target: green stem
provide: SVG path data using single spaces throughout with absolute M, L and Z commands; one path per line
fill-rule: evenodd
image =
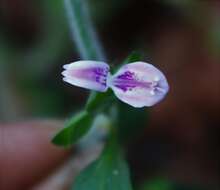
M 93 25 L 90 18 L 89 11 L 88 6 L 87 8 L 86 0 L 64 0 L 64 3 L 70 28 L 73 40 L 75 43 L 79 53 L 82 59 L 88 59 L 104 61 L 106 60 L 100 41 L 99 41 L 97 36 Z

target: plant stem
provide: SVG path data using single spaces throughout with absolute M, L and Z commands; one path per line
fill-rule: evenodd
M 93 25 L 90 18 L 89 10 L 87 5 L 86 0 L 64 0 L 65 9 L 66 11 L 69 24 L 73 40 L 75 43 L 79 53 L 82 59 L 89 59 L 102 61 L 106 61 L 106 58 L 104 54 L 103 49 L 99 40 L 97 36 Z

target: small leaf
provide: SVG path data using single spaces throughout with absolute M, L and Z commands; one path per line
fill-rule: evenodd
M 82 111 L 77 114 L 69 120 L 64 128 L 59 132 L 58 132 L 52 140 L 53 143 L 57 145 L 64 146 L 69 146 L 75 143 L 82 137 L 86 134 L 92 125 L 92 119 L 90 115 L 86 111 Z
M 134 62 L 139 61 L 141 61 L 143 59 L 143 55 L 140 53 L 135 51 L 133 52 L 127 57 L 123 63 L 125 64 Z
M 132 190 L 129 173 L 128 168 L 126 162 L 123 158 L 116 144 L 115 146 L 108 147 L 104 150 L 102 155 L 95 161 L 91 164 L 83 171 L 81 173 L 76 179 L 74 184 L 72 190 Z
M 118 71 L 119 68 L 122 68 L 120 67 L 126 64 L 138 61 L 141 61 L 143 59 L 143 55 L 138 52 L 135 51 L 133 52 L 129 55 L 128 56 L 123 62 L 114 68 L 113 69 L 113 73 L 112 71 L 113 75 L 116 71 Z
M 153 179 L 153 180 L 145 182 L 142 187 L 141 190 L 174 190 L 174 187 L 172 182 L 168 180 L 164 179 Z
M 141 190 L 207 190 L 206 187 L 203 187 L 199 185 L 193 184 L 185 184 L 174 181 L 168 180 L 170 179 L 162 178 L 154 178 L 152 179 L 147 181 L 143 183 L 143 184 L 140 189 Z M 214 189 L 216 188 L 212 187 L 208 189 Z

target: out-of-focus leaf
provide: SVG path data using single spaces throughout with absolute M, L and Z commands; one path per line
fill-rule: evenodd
M 62 1 L 58 0 L 49 0 L 45 1 L 41 0 L 35 2 L 36 10 L 40 12 L 38 14 L 39 18 L 38 18 L 41 22 L 41 32 L 37 39 L 36 43 L 29 47 L 27 51 L 21 53 L 25 53 L 25 57 L 23 54 L 20 61 L 23 66 L 25 71 L 27 71 L 22 74 L 28 77 L 37 79 L 41 76 L 46 76 L 51 69 L 57 62 L 64 53 L 69 51 L 70 43 L 68 36 L 68 27 L 65 21 L 65 15 L 63 9 L 63 5 Z
M 103 1 L 105 2 L 98 0 L 88 0 L 89 6 L 91 10 L 91 14 L 92 12 L 94 22 L 95 22 L 99 25 L 110 22 L 113 16 L 119 14 L 122 10 L 128 6 L 128 4 L 132 2 L 132 0 L 123 0 L 117 1 L 119 0 Z M 108 7 L 108 9 L 105 8 Z
M 59 132 L 58 132 L 52 140 L 53 143 L 57 145 L 64 146 L 69 146 L 75 143 L 82 137 L 86 134 L 92 125 L 92 117 L 86 111 L 82 111 L 71 118 L 70 121 L 68 121 L 65 127 Z
M 145 182 L 141 187 L 140 190 L 207 190 L 206 188 L 193 184 L 185 184 L 179 183 L 175 181 L 167 180 L 169 179 L 160 178 L 156 178 Z M 215 189 L 215 187 L 210 187 L 210 189 Z
M 130 179 L 128 168 L 126 162 L 122 156 L 120 151 L 118 145 L 114 144 L 106 147 L 102 155 L 96 161 L 89 165 L 86 169 L 82 171 L 76 179 L 74 184 L 72 190 L 130 190 L 132 189 Z
M 210 47 L 214 54 L 218 57 L 219 57 L 220 41 L 220 26 L 219 22 L 220 16 L 220 8 L 216 6 L 213 11 L 216 11 L 216 14 L 213 14 L 212 18 L 210 22 L 211 22 L 211 27 L 209 27 L 208 34 L 209 34 L 208 37 L 207 41 L 210 43 L 211 42 Z
M 142 190 L 174 190 L 173 182 L 172 184 L 171 181 L 163 179 L 154 179 L 151 181 L 149 181 L 144 184 L 141 189 Z
M 119 117 L 118 115 L 119 121 L 118 120 L 119 130 L 119 135 L 120 139 L 123 143 L 132 140 L 143 132 L 145 127 L 147 126 L 148 114 L 147 109 L 145 108 L 141 108 L 135 109 L 132 107 L 128 105 L 121 102 L 120 102 L 118 107 L 119 111 Z
M 217 190 L 220 188 L 216 186 L 210 186 L 207 188 L 208 187 L 204 187 L 200 185 L 190 184 L 174 183 L 173 187 L 174 185 L 173 189 L 170 190 L 210 190 L 208 189 Z

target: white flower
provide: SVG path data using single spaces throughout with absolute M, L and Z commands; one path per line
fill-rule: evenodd
M 116 74 L 112 75 L 110 73 L 108 64 L 103 62 L 95 61 L 78 61 L 64 66 L 65 71 L 62 73 L 64 77 L 63 80 L 73 85 L 97 91 L 104 92 L 109 88 L 113 90 L 116 96 L 122 101 L 134 107 L 139 107 L 150 106 L 154 105 L 163 99 L 167 93 L 169 89 L 168 83 L 165 77 L 162 72 L 152 65 L 144 62 L 135 62 L 128 64 L 124 65 L 118 70 Z

